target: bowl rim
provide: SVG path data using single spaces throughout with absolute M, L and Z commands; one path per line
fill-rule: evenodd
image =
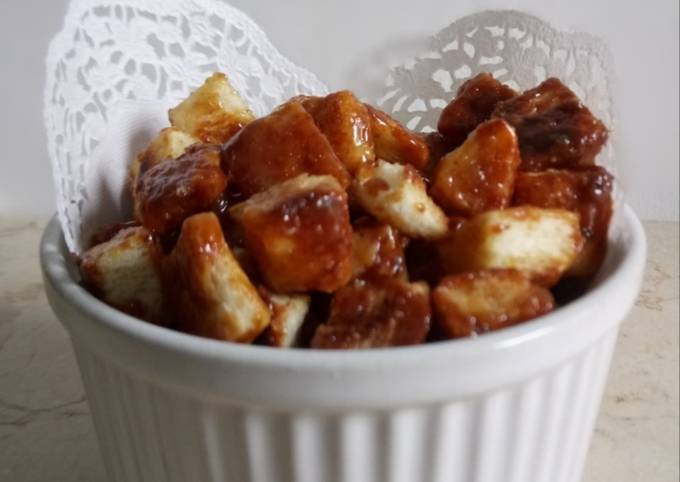
M 524 344 L 566 328 L 565 320 L 588 313 L 601 297 L 613 296 L 621 284 L 627 282 L 644 264 L 646 253 L 646 241 L 643 227 L 630 206 L 623 205 L 623 227 L 618 240 L 612 241 L 621 245 L 622 251 L 607 274 L 581 297 L 550 313 L 529 321 L 476 337 L 409 346 L 361 350 L 280 349 L 263 346 L 240 344 L 205 338 L 177 331 L 143 321 L 119 311 L 96 298 L 80 285 L 74 276 L 75 268 L 73 257 L 67 249 L 59 222 L 55 214 L 47 225 L 40 242 L 40 262 L 44 279 L 58 296 L 83 316 L 140 342 L 198 358 L 207 358 L 226 363 L 246 363 L 255 366 L 285 366 L 291 369 L 338 369 L 359 370 L 373 364 L 384 366 L 405 366 L 417 363 L 424 358 L 474 357 L 481 352 L 502 350 Z

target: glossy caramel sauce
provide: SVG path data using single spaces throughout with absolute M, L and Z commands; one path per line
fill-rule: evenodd
M 227 187 L 227 177 L 220 167 L 219 147 L 208 145 L 196 145 L 189 148 L 184 155 L 175 160 L 160 163 L 143 172 L 139 178 L 136 191 L 138 203 L 138 214 L 143 225 L 154 232 L 161 234 L 169 233 L 180 228 L 183 220 L 190 215 L 211 209 Z
M 515 128 L 518 137 L 522 160 L 521 171 L 540 171 L 550 168 L 570 168 L 591 163 L 608 139 L 608 130 L 600 120 L 594 117 L 573 92 L 556 78 L 549 78 L 537 87 L 509 100 L 499 103 L 494 112 L 494 116 L 503 118 Z
M 238 189 L 246 198 L 281 182 L 295 177 L 302 173 L 317 174 L 326 174 L 334 176 L 344 188 L 348 187 L 351 179 L 347 169 L 338 158 L 328 140 L 316 125 L 312 117 L 299 102 L 292 101 L 285 104 L 266 116 L 252 122 L 246 126 L 223 147 L 222 158 L 222 166 Z
M 404 249 L 409 240 L 403 236 L 395 229 L 388 225 L 380 223 L 369 218 L 364 218 L 354 223 L 353 246 L 353 277 L 360 277 L 365 280 L 375 280 L 382 277 L 400 277 L 407 280 L 407 275 Z
M 233 208 L 230 212 L 240 227 L 245 239 L 245 244 L 255 259 L 268 286 L 277 292 L 308 291 L 333 291 L 346 283 L 351 278 L 352 230 L 350 223 L 346 192 L 330 177 L 320 182 L 303 176 L 279 185 L 276 193 L 262 193 Z
M 430 327 L 431 313 L 428 289 L 423 286 L 410 284 L 391 278 L 384 278 L 370 282 L 357 281 L 337 291 L 333 297 L 328 321 L 318 327 L 311 343 L 312 348 L 343 349 L 373 348 L 417 344 L 424 342 Z
M 362 166 L 372 164 L 375 160 L 375 153 L 373 137 L 370 126 L 371 119 L 367 108 L 350 91 L 342 90 L 322 98 L 318 97 L 303 96 L 297 97 L 302 105 L 312 116 L 315 123 L 328 140 L 334 151 L 350 173 L 354 173 Z
M 449 151 L 455 148 L 464 142 L 468 135 L 480 124 L 490 118 L 498 103 L 515 97 L 517 94 L 514 90 L 498 81 L 489 73 L 481 73 L 461 85 L 455 97 L 442 111 L 438 124 L 438 131 L 442 134 Z
M 480 124 L 461 146 L 444 156 L 437 165 L 434 171 L 430 192 L 435 201 L 449 214 L 468 216 L 491 209 L 500 209 L 509 205 L 512 197 L 516 171 L 521 161 L 516 137 L 513 129 L 502 119 L 493 119 Z
M 493 269 L 464 273 L 445 277 L 434 290 L 432 298 L 438 326 L 447 337 L 454 338 L 471 336 L 495 330 L 531 319 L 551 311 L 554 307 L 554 299 L 549 289 L 530 283 L 528 279 L 518 271 L 511 269 Z
M 418 169 L 425 168 L 430 158 L 429 148 L 426 141 L 418 134 L 412 132 L 384 112 L 366 104 L 370 117 L 371 131 L 375 146 L 375 157 L 390 162 L 411 165 Z

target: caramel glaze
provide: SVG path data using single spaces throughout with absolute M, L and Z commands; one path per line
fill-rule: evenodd
M 239 190 L 246 198 L 279 183 L 304 173 L 320 175 L 327 174 L 334 176 L 345 189 L 350 185 L 351 178 L 346 168 L 338 158 L 328 140 L 316 125 L 312 117 L 298 101 L 290 101 L 277 109 L 267 116 L 256 120 L 247 125 L 222 148 L 222 167 Z
M 373 137 L 370 127 L 370 116 L 367 108 L 350 91 L 344 90 L 330 94 L 324 98 L 305 96 L 300 96 L 296 98 L 312 116 L 317 126 L 328 140 L 334 151 L 350 173 L 355 173 L 361 166 L 374 163 L 375 157 Z
M 336 182 L 321 184 L 310 190 L 299 191 L 293 185 L 296 179 L 277 187 L 291 191 L 282 195 L 281 201 L 266 209 L 261 209 L 260 194 L 233 208 L 230 212 L 241 228 L 249 251 L 256 260 L 268 286 L 277 292 L 316 291 L 331 292 L 345 284 L 351 278 L 351 255 L 352 233 L 347 205 L 347 195 Z
M 375 157 L 390 162 L 411 165 L 420 170 L 426 166 L 430 158 L 428 145 L 421 136 L 412 132 L 383 111 L 366 104 L 370 118 L 371 131 L 375 146 Z
M 433 292 L 433 302 L 438 328 L 449 338 L 466 337 L 495 330 L 537 317 L 551 311 L 554 307 L 554 299 L 549 289 L 530 283 L 528 279 L 517 270 L 509 269 L 493 269 L 465 273 L 445 277 Z M 446 296 L 449 290 L 458 292 L 455 297 Z M 461 298 L 466 300 L 463 304 L 459 302 Z
M 520 169 L 526 171 L 540 171 L 550 168 L 571 168 L 579 165 L 592 164 L 593 160 L 607 140 L 608 131 L 604 124 L 589 111 L 572 91 L 556 78 L 549 78 L 538 86 L 518 96 L 498 104 L 493 115 L 504 119 L 514 127 L 517 133 L 522 161 Z
M 388 225 L 380 223 L 367 216 L 354 223 L 353 250 L 353 277 L 360 277 L 365 280 L 374 280 L 384 277 L 399 277 L 403 279 L 408 279 L 404 250 L 409 241 L 395 229 Z
M 220 167 L 220 147 L 209 145 L 195 145 L 188 148 L 185 154 L 173 161 L 162 162 L 146 170 L 140 175 L 137 186 L 138 214 L 143 225 L 156 233 L 163 235 L 179 229 L 184 219 L 193 214 L 211 209 L 227 186 L 227 177 Z
M 436 202 L 448 213 L 468 216 L 491 209 L 498 209 L 507 207 L 511 201 L 516 172 L 521 161 L 516 136 L 511 126 L 501 119 L 492 119 L 481 124 L 474 130 L 462 145 L 442 158 L 435 168 L 430 189 L 430 193 Z
M 515 97 L 517 94 L 514 90 L 498 81 L 489 73 L 480 73 L 460 86 L 454 99 L 442 111 L 438 124 L 438 131 L 442 134 L 448 150 L 452 150 L 464 142 L 468 135 L 481 123 L 490 118 L 498 103 Z
M 334 294 L 327 323 L 320 325 L 317 329 L 311 343 L 312 348 L 337 349 L 349 349 L 372 348 L 418 344 L 424 342 L 430 327 L 431 313 L 428 288 L 423 284 L 411 284 L 392 278 L 381 278 L 372 281 L 356 280 L 349 285 L 340 289 Z

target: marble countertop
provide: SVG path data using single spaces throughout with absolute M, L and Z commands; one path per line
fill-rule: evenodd
M 104 474 L 88 408 L 67 334 L 51 312 L 43 292 L 37 257 L 39 238 L 46 220 L 14 220 L 0 217 L 0 482 L 105 482 Z M 635 307 L 622 327 L 591 447 L 583 482 L 674 482 L 678 480 L 679 423 L 678 296 L 679 248 L 678 223 L 649 223 L 645 224 L 649 242 L 649 257 L 643 289 Z

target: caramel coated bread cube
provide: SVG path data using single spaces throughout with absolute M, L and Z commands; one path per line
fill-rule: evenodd
M 215 73 L 204 82 L 204 84 L 178 105 L 169 112 L 170 121 L 173 126 L 197 138 L 206 143 L 224 143 L 243 127 L 255 118 L 248 106 L 223 73 Z
M 156 240 L 148 230 L 140 226 L 122 228 L 107 240 L 92 247 L 81 256 L 79 266 L 85 286 L 104 302 L 138 318 L 157 323 L 161 321 L 162 302 L 163 298 L 160 277 L 160 249 Z
M 516 171 L 521 161 L 515 133 L 511 126 L 501 119 L 494 119 L 480 124 L 462 145 L 442 158 L 436 166 L 430 192 L 435 201 L 450 214 L 470 215 L 491 209 L 503 208 L 509 205 L 512 197 Z
M 353 185 L 353 192 L 361 207 L 377 219 L 394 227 L 409 237 L 432 239 L 440 237 L 446 234 L 448 221 L 446 216 L 439 206 L 428 196 L 424 180 L 416 170 L 411 165 L 393 164 L 379 159 L 377 165 L 363 168 L 358 172 Z
M 438 244 L 442 263 L 449 274 L 493 268 L 512 268 L 520 270 L 536 282 L 545 286 L 552 286 L 572 264 L 582 248 L 583 241 L 579 226 L 579 216 L 575 213 L 561 209 L 546 209 L 527 206 L 488 211 L 476 215 L 462 222 L 456 230 Z
M 311 116 L 298 101 L 291 101 L 276 109 L 272 113 L 249 124 L 229 143 L 223 149 L 223 167 L 243 195 L 249 196 L 265 190 L 279 183 L 305 173 L 316 175 L 330 175 L 335 177 L 343 188 L 349 186 L 351 178 L 346 168 L 336 155 L 329 141 L 319 129 Z
M 328 321 L 317 328 L 311 343 L 312 348 L 335 349 L 350 349 L 373 348 L 419 344 L 424 342 L 430 327 L 431 313 L 429 294 L 429 288 L 426 283 L 409 283 L 396 279 L 384 279 L 379 283 L 369 283 L 358 281 L 337 291 L 333 297 L 331 304 L 331 312 Z
M 257 262 L 259 269 L 267 284 L 273 291 L 282 293 L 313 290 L 331 292 L 347 283 L 352 275 L 352 229 L 350 224 L 346 193 L 336 179 L 331 176 L 311 176 L 303 174 L 297 177 L 272 187 L 231 208 L 229 212 L 241 228 L 248 249 Z
M 163 128 L 159 133 L 149 144 L 146 149 L 137 155 L 130 165 L 128 176 L 128 180 L 131 191 L 134 193 L 140 173 L 166 160 L 175 159 L 181 156 L 189 146 L 199 142 L 198 139 L 174 127 Z
M 137 184 L 135 199 L 135 211 L 141 223 L 154 232 L 165 234 L 179 228 L 186 217 L 196 213 L 209 210 L 223 193 L 227 185 L 227 177 L 220 167 L 220 152 L 218 146 L 204 145 L 196 145 L 174 161 L 160 163 L 142 173 Z
M 514 90 L 495 79 L 488 73 L 481 73 L 468 80 L 460 86 L 454 99 L 442 111 L 438 124 L 438 130 L 444 137 L 449 148 L 455 148 L 464 142 L 468 135 L 481 123 L 489 119 L 498 103 L 515 97 L 517 94 Z
M 167 303 L 176 317 L 176 327 L 182 331 L 201 336 L 222 340 L 246 343 L 253 341 L 270 323 L 270 311 L 236 260 L 224 239 L 218 218 L 212 213 L 202 213 L 191 216 L 184 221 L 180 235 L 174 250 L 164 259 L 162 267 L 163 283 Z
M 498 269 L 463 273 L 445 277 L 434 290 L 432 298 L 436 319 L 441 330 L 449 337 L 454 338 L 480 334 L 522 322 L 542 315 L 552 310 L 554 306 L 553 295 L 545 288 L 534 284 L 519 271 L 510 269 Z
M 502 118 L 515 128 L 518 137 L 522 162 L 521 171 L 539 171 L 551 168 L 570 168 L 580 165 L 592 164 L 595 157 L 608 139 L 608 129 L 581 102 L 575 94 L 559 80 L 555 78 L 549 78 L 538 86 L 516 97 L 498 104 L 493 115 Z
M 342 90 L 322 98 L 314 97 L 301 97 L 300 101 L 305 108 L 312 116 L 320 131 L 325 135 L 338 157 L 344 164 L 350 173 L 356 172 L 361 166 L 372 163 L 375 159 L 374 143 L 370 127 L 370 117 L 367 107 L 361 102 L 350 91 Z
M 613 177 L 605 168 L 598 166 L 589 166 L 571 170 L 550 170 L 534 173 L 520 173 L 517 177 L 513 202 L 518 205 L 533 205 L 538 207 L 567 209 L 579 214 L 581 231 L 585 244 L 580 254 L 565 276 L 589 278 L 598 271 L 604 259 L 606 252 L 609 226 L 613 211 Z
M 361 277 L 367 279 L 385 277 L 400 277 L 405 280 L 407 276 L 404 251 L 407 241 L 398 231 L 389 225 L 377 222 L 365 221 L 354 224 L 352 266 L 353 278 Z
M 373 137 L 376 158 L 384 159 L 389 162 L 411 165 L 420 170 L 424 169 L 427 165 L 430 157 L 428 145 L 424 138 L 408 129 L 386 113 L 366 104 L 370 117 L 371 132 Z

